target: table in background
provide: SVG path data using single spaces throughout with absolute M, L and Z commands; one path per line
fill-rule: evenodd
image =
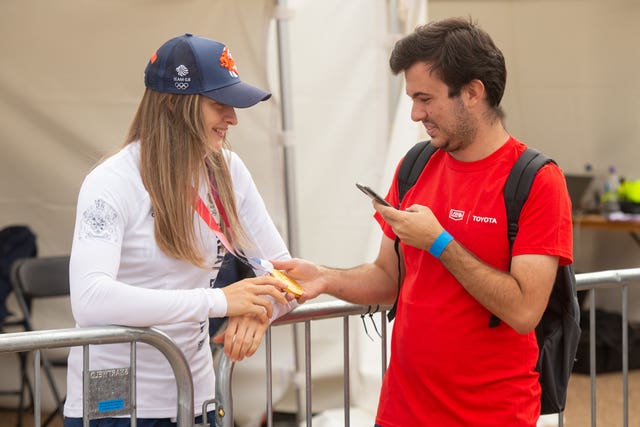
M 636 215 L 630 216 L 623 216 L 619 217 L 615 216 L 610 217 L 602 214 L 574 214 L 573 219 L 573 223 L 574 227 L 579 227 L 585 229 L 617 231 L 624 231 L 628 232 L 635 242 L 640 246 L 640 217 Z

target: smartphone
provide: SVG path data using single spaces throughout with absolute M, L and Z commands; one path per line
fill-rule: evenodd
M 358 183 L 356 183 L 356 187 L 372 199 L 377 201 L 383 205 L 391 207 L 391 205 L 382 197 L 369 187 L 365 185 Z

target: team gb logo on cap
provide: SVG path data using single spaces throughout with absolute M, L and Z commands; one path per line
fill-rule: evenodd
M 238 77 L 238 71 L 235 62 L 230 53 L 228 47 L 225 46 L 219 59 L 221 66 L 227 69 L 232 77 Z
M 191 78 L 186 76 L 190 73 L 188 69 L 185 65 L 180 65 L 175 69 L 178 77 L 174 77 L 174 83 L 176 88 L 180 90 L 185 90 L 189 87 L 189 83 Z

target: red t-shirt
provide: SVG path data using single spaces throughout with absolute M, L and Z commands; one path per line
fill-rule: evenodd
M 383 427 L 430 426 L 491 426 L 502 427 L 535 426 L 540 412 L 540 388 L 535 368 L 538 352 L 535 332 L 522 335 L 503 322 L 493 328 L 488 327 L 491 313 L 476 301 L 429 252 L 401 244 L 406 264 L 406 276 L 402 285 L 392 337 L 390 365 L 383 382 L 376 421 Z M 441 224 L 457 241 L 483 261 L 501 270 L 507 270 L 510 260 L 503 187 L 512 166 L 526 146 L 511 137 L 501 148 L 486 158 L 475 162 L 459 162 L 440 149 L 434 154 L 415 185 L 404 197 L 401 209 L 416 204 L 430 207 Z M 512 254 L 542 254 L 559 256 L 561 265 L 572 263 L 572 239 L 571 208 L 563 172 L 555 164 L 547 164 L 539 171 L 521 213 L 518 232 Z M 386 200 L 397 207 L 397 186 L 395 178 Z M 395 240 L 395 234 L 380 216 L 375 215 L 386 236 Z

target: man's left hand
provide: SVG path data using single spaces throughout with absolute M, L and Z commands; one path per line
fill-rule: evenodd
M 422 250 L 428 250 L 438 235 L 444 230 L 429 207 L 415 204 L 403 211 L 374 202 L 374 207 L 392 228 L 394 232 L 404 243 Z

